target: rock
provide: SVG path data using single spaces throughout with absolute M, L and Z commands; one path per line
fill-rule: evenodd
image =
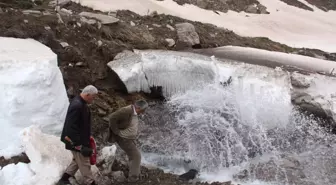
M 29 21 L 25 19 L 24 22 L 25 23 L 27 24 L 28 22 Z
M 115 171 L 111 173 L 113 180 L 118 182 L 122 182 L 126 181 L 126 178 L 123 172 L 124 171 Z
M 34 14 L 41 15 L 41 12 L 36 10 L 23 10 L 22 13 L 26 15 L 30 14 Z
M 64 14 L 65 15 L 72 15 L 72 11 L 70 10 L 68 10 L 64 8 L 63 7 L 60 11 L 60 13 Z
M 106 111 L 102 110 L 103 109 L 98 109 L 98 115 L 103 116 L 105 116 L 107 114 Z
M 96 19 L 100 21 L 101 23 L 106 25 L 109 24 L 114 24 L 119 22 L 119 19 L 118 19 L 114 17 L 102 14 L 93 13 L 89 12 L 81 12 L 79 15 L 84 17 Z
M 66 42 L 61 42 L 60 45 L 64 48 L 69 46 L 70 45 Z
M 107 174 L 111 173 L 112 169 L 112 167 L 114 163 L 116 156 L 116 151 L 117 147 L 114 145 L 110 146 L 107 146 L 103 148 L 98 156 L 97 163 L 97 165 L 102 167 L 103 169 L 103 174 Z
M 0 13 L 3 13 L 3 11 L 0 7 Z
M 259 4 L 257 5 L 258 11 L 260 14 L 269 14 L 269 12 L 268 12 L 266 7 L 261 4 Z
M 117 17 L 117 12 L 113 11 L 109 11 L 111 12 L 108 12 L 109 17 L 110 16 Z
M 166 38 L 168 39 L 165 39 L 168 44 L 169 47 L 173 47 L 175 45 L 175 41 L 172 39 Z
M 45 15 L 50 15 L 52 14 L 48 11 L 43 11 L 42 14 Z
M 53 7 L 57 6 L 57 1 L 58 1 L 58 6 L 62 6 L 61 7 L 66 5 L 72 1 L 70 0 L 53 0 L 54 1 L 50 1 L 48 5 L 51 7 Z
M 132 20 L 130 23 L 131 26 L 136 26 L 136 25 Z
M 150 31 L 154 30 L 154 28 L 148 28 L 149 32 Z
M 48 31 L 52 29 L 48 26 L 43 27 L 46 29 L 44 30 L 48 30 Z
M 84 17 L 82 17 L 81 16 L 80 21 L 87 24 L 92 25 L 97 23 L 97 21 L 93 19 L 88 19 Z
M 256 4 L 254 4 L 247 6 L 247 8 L 245 10 L 245 12 L 250 13 L 257 14 L 258 12 L 258 8 Z
M 181 42 L 187 43 L 187 44 L 192 46 L 193 45 L 200 44 L 200 41 L 199 36 L 196 31 L 194 26 L 190 23 L 179 23 L 181 24 L 176 24 L 177 32 L 180 43 Z
M 307 88 L 309 87 L 311 82 L 312 82 L 312 79 L 308 76 L 300 74 L 300 73 L 295 72 L 291 74 L 291 83 L 293 87 L 300 88 Z
M 194 169 L 192 169 L 187 172 L 179 176 L 179 179 L 182 180 L 190 180 L 195 179 L 198 173 L 198 171 Z
M 84 63 L 82 62 L 78 62 L 74 65 L 78 67 L 83 67 L 84 65 Z
M 100 22 L 97 23 L 97 28 L 100 29 L 101 29 L 102 25 L 102 23 Z
M 161 25 L 157 24 L 151 24 L 155 27 L 161 27 Z
M 175 31 L 175 28 L 168 24 L 165 26 L 171 30 L 171 31 Z
M 64 24 L 64 23 L 62 19 L 60 14 L 58 13 L 56 14 L 58 19 L 58 23 L 63 24 Z
M 78 22 L 76 23 L 78 27 L 81 27 L 81 23 Z
M 102 46 L 103 44 L 103 43 L 100 39 L 97 43 L 98 47 Z

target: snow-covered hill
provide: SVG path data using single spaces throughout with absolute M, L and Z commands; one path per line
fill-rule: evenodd
M 158 1 L 156 0 L 130 0 L 126 1 L 122 0 L 72 0 L 74 1 L 97 10 L 108 11 L 127 9 L 142 15 L 147 15 L 153 11 L 176 16 L 195 21 L 199 21 L 203 23 L 209 23 L 232 30 L 236 33 L 243 36 L 258 37 L 267 37 L 275 41 L 294 47 L 302 47 L 319 49 L 330 52 L 336 52 L 336 46 L 332 43 L 336 43 L 336 18 L 336 11 L 331 11 L 326 12 L 302 0 L 299 1 L 315 10 L 311 11 L 289 5 L 279 0 L 258 0 L 262 5 L 266 6 L 270 14 L 254 14 L 243 12 L 228 11 L 227 13 L 213 11 L 200 8 L 194 5 L 186 4 L 182 6 L 171 0 Z

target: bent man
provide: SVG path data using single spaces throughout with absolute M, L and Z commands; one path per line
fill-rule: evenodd
M 68 108 L 66 117 L 63 129 L 61 136 L 61 141 L 65 143 L 65 148 L 71 151 L 73 157 L 72 161 L 59 181 L 57 185 L 70 185 L 69 178 L 74 175 L 79 169 L 83 177 L 84 181 L 86 185 L 96 185 L 91 170 L 90 157 L 94 151 L 90 147 L 91 125 L 91 114 L 89 108 L 87 104 L 92 103 L 95 97 L 98 93 L 98 89 L 90 84 L 83 89 L 81 94 L 75 97 L 71 102 Z
M 109 130 L 110 134 L 109 139 L 112 142 L 117 142 L 121 149 L 127 154 L 129 161 L 129 174 L 128 181 L 133 182 L 137 181 L 139 179 L 140 171 L 141 158 L 141 154 L 139 150 L 136 146 L 135 141 L 137 139 L 138 131 L 138 126 L 139 122 L 138 119 L 138 115 L 143 113 L 148 106 L 147 102 L 143 100 L 139 100 L 132 105 L 127 106 L 120 109 L 113 113 L 109 117 L 109 125 L 110 129 Z

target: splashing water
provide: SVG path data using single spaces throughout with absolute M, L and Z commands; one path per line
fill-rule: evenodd
M 230 87 L 223 87 L 216 82 L 197 89 L 193 89 L 174 95 L 164 104 L 158 104 L 150 108 L 145 115 L 140 138 L 145 162 L 153 163 L 171 172 L 182 173 L 191 168 L 201 171 L 201 180 L 214 181 L 223 181 L 232 180 L 238 183 L 251 185 L 256 184 L 333 184 L 336 177 L 336 165 L 332 165 L 336 158 L 335 147 L 331 143 L 335 138 L 318 125 L 318 120 L 302 114 L 291 105 L 289 87 L 281 84 L 246 76 L 240 79 L 236 78 Z

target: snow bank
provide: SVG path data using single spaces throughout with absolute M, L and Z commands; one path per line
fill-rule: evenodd
M 33 185 L 51 185 L 57 182 L 63 172 L 72 159 L 72 155 L 69 151 L 65 150 L 64 144 L 60 140 L 60 138 L 55 136 L 42 133 L 40 129 L 36 126 L 32 126 L 25 129 L 21 132 L 21 142 L 24 151 L 27 155 L 31 162 L 28 164 L 24 164 L 20 163 L 16 165 L 9 165 L 4 167 L 0 172 L 0 184 L 21 185 Z
M 219 58 L 228 59 L 247 63 L 263 65 L 270 66 L 291 66 L 310 71 L 319 72 L 323 72 L 329 74 L 334 68 L 334 73 L 336 70 L 336 62 L 319 59 L 311 57 L 294 54 L 289 54 L 280 52 L 276 52 L 246 47 L 232 46 L 219 47 L 219 48 L 199 50 L 196 52 L 205 53 L 203 54 L 213 55 Z
M 57 65 L 57 56 L 51 49 L 40 43 L 31 39 L 17 39 L 0 37 L 0 90 L 0 123 L 2 128 L 0 131 L 0 156 L 9 157 L 18 154 L 22 151 L 18 144 L 18 132 L 22 129 L 32 125 L 37 125 L 44 131 L 55 134 L 60 133 L 67 109 L 68 101 L 62 75 Z
M 311 6 L 314 10 L 314 12 L 309 11 L 288 5 L 279 0 L 259 0 L 260 3 L 266 6 L 270 14 L 250 14 L 243 12 L 239 13 L 231 11 L 219 15 L 212 11 L 199 8 L 193 5 L 188 5 L 181 6 L 171 0 L 158 1 L 154 0 L 72 0 L 78 2 L 82 5 L 90 7 L 97 10 L 106 11 L 112 11 L 126 9 L 137 13 L 141 15 L 146 15 L 153 11 L 160 13 L 168 14 L 193 21 L 197 21 L 205 23 L 209 23 L 232 30 L 236 33 L 243 36 L 260 37 L 267 37 L 275 41 L 294 47 L 298 47 L 315 48 L 330 52 L 336 52 L 336 38 L 335 36 L 336 32 L 336 11 L 323 12 L 323 11 Z

